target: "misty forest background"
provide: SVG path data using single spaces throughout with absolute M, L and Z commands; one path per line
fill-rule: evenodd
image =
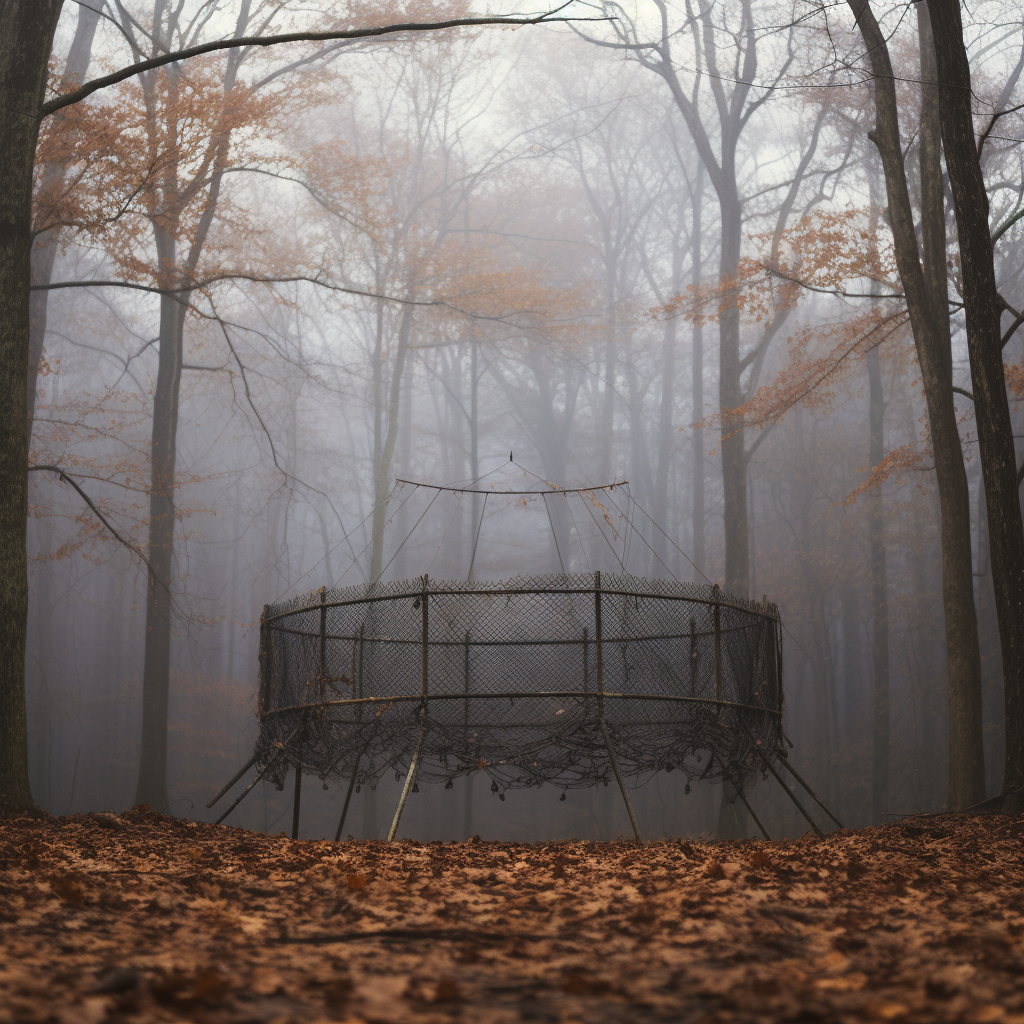
M 615 525 L 616 551 L 573 524 L 556 551 L 546 510 L 535 502 L 489 498 L 473 572 L 477 580 L 561 571 L 612 571 L 710 581 L 778 603 L 785 626 L 786 727 L 794 763 L 850 827 L 945 806 L 949 781 L 948 703 L 938 504 L 929 420 L 894 259 L 864 48 L 849 11 L 806 4 L 645 0 L 606 22 L 235 50 L 168 66 L 102 91 L 44 121 L 38 164 L 34 281 L 109 283 L 34 291 L 33 330 L 39 348 L 30 461 L 69 473 L 123 540 L 167 567 L 172 584 L 163 619 L 148 596 L 148 569 L 54 471 L 31 473 L 28 695 L 32 794 L 51 813 L 132 806 L 142 789 L 143 688 L 170 679 L 165 803 L 156 810 L 213 821 L 203 804 L 250 756 L 255 736 L 258 622 L 264 604 L 321 587 L 418 576 L 465 579 L 482 502 L 448 495 L 435 502 L 394 479 L 512 489 L 628 482 L 632 499 L 588 509 Z M 338 3 L 113 0 L 97 11 L 67 3 L 51 63 L 54 89 L 195 41 L 338 21 Z M 999 290 L 1018 310 L 1024 302 L 1022 195 L 1022 17 L 1014 2 L 974 3 L 966 27 L 980 132 L 999 109 L 982 151 L 994 227 Z M 629 825 L 614 789 L 511 792 L 499 802 L 484 774 L 449 791 L 425 785 L 409 800 L 402 833 L 420 838 L 611 838 Z M 955 415 L 969 490 L 971 555 L 981 661 L 985 791 L 998 793 L 1004 759 L 1002 676 L 958 277 L 955 223 L 945 199 Z M 911 7 L 877 7 L 895 67 L 911 202 L 919 204 L 922 24 Z M 643 781 L 633 799 L 649 836 L 715 832 L 722 787 L 693 785 L 674 773 Z M 381 837 L 400 791 L 393 777 L 358 794 L 345 831 L 359 838 Z M 275 832 L 288 828 L 291 791 L 259 786 L 228 822 Z M 301 836 L 333 835 L 345 786 L 306 780 Z M 807 829 L 771 778 L 754 785 L 750 801 L 774 837 Z M 452 4 L 351 6 L 352 24 L 455 17 L 466 12 Z M 1024 435 L 1022 331 L 1004 349 L 1015 434 Z M 747 539 L 743 565 L 725 566 L 728 523 Z M 736 324 L 739 356 L 723 360 L 719 341 Z M 723 487 L 723 456 L 746 493 Z

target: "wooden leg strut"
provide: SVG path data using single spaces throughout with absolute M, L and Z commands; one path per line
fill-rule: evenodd
M 394 840 L 408 795 L 414 783 L 426 730 L 426 721 L 421 719 L 419 734 L 415 751 L 403 788 L 398 806 L 387 838 L 389 842 Z
M 347 791 L 340 819 L 337 828 L 335 836 L 335 842 L 340 841 L 341 835 L 346 819 L 357 778 L 360 761 L 362 756 L 360 752 L 354 767 L 352 776 Z
M 605 742 L 613 772 L 621 792 L 637 842 L 642 845 L 644 841 L 637 821 L 625 783 L 620 771 L 618 763 L 603 716 L 600 716 L 599 721 L 602 734 Z
M 250 759 L 214 797 L 206 804 L 207 808 L 211 808 L 223 797 L 224 797 L 254 764 L 258 757 L 254 754 Z
M 295 779 L 292 830 L 292 839 L 297 839 L 298 837 L 300 810 L 302 770 L 300 766 L 296 763 L 295 770 Z

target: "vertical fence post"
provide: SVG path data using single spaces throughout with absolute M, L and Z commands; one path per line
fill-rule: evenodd
M 419 713 L 420 721 L 418 740 L 388 836 L 388 841 L 394 840 L 408 795 L 414 784 L 426 730 L 428 689 L 428 622 L 429 580 L 426 574 L 422 577 L 422 589 L 420 594 L 421 612 L 421 701 Z
M 601 574 L 599 570 L 594 574 L 595 590 L 594 615 L 595 623 L 596 688 L 598 703 L 598 717 L 603 721 L 604 714 L 603 691 L 602 613 L 601 592 Z
M 353 688 L 355 696 L 362 699 L 362 682 L 364 635 L 365 623 L 360 622 L 357 641 L 353 644 Z M 335 842 L 340 841 L 352 797 L 357 780 L 359 767 L 362 755 L 366 748 L 368 741 L 360 750 L 355 761 L 335 836 Z M 363 705 L 359 703 L 356 707 L 357 719 L 361 721 L 363 712 Z
M 626 786 L 620 770 L 618 762 L 605 721 L 604 711 L 603 664 L 603 645 L 601 583 L 600 570 L 594 575 L 595 618 L 596 687 L 599 725 L 606 747 L 612 769 L 626 807 L 628 815 L 638 843 L 642 844 L 643 840 Z
M 468 733 L 468 721 L 469 715 L 468 702 L 468 698 L 470 690 L 470 632 L 467 630 L 464 637 L 464 663 L 463 667 L 464 671 L 464 733 Z M 463 737 L 465 742 L 466 736 Z
M 326 596 L 326 587 L 321 587 L 319 592 L 320 598 L 320 635 L 319 658 L 319 690 L 320 700 L 324 700 L 326 673 L 326 625 L 327 619 Z
M 719 603 L 720 589 L 716 583 L 713 590 L 714 658 L 715 696 L 716 701 L 722 700 L 722 675 L 721 642 L 720 605 Z
M 698 651 L 694 617 L 691 615 L 689 622 L 690 632 L 690 696 L 693 697 L 696 693 L 695 687 L 698 665 Z
M 297 839 L 298 837 L 300 810 L 302 771 L 300 765 L 295 764 L 295 780 L 292 827 L 291 839 Z
M 424 574 L 421 595 L 421 691 L 424 701 L 427 699 L 428 691 L 428 576 Z
M 584 626 L 583 633 L 583 682 L 584 692 L 589 692 L 589 651 L 588 628 Z

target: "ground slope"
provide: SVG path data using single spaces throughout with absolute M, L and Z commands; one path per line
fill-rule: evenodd
M 793 842 L 602 844 L 303 842 L 133 812 L 127 815 L 0 821 L 0 1022 L 204 1021 L 217 1022 L 490 1022 L 802 1021 L 1024 1021 L 1024 819 L 947 816 Z

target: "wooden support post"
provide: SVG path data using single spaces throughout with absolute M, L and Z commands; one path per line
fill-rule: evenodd
M 588 628 L 584 626 L 583 633 L 583 686 L 584 692 L 589 692 L 589 647 Z
M 812 798 L 825 812 L 835 823 L 840 828 L 845 828 L 842 822 L 834 815 L 823 801 L 816 794 L 802 777 L 789 763 L 784 751 L 780 751 L 782 758 L 780 762 L 794 777 Z
M 691 615 L 690 620 L 690 665 L 689 669 L 690 687 L 690 691 L 689 695 L 692 697 L 696 695 L 695 685 L 698 666 L 698 652 L 695 625 L 695 619 Z
M 599 719 L 603 722 L 604 714 L 603 687 L 602 619 L 602 613 L 600 579 L 601 574 L 598 570 L 594 575 L 595 585 L 595 599 L 594 608 L 595 630 L 596 680 L 596 688 Z
M 643 845 L 643 839 L 625 783 L 621 773 L 611 740 L 603 715 L 598 720 L 615 777 L 625 804 L 630 821 L 638 844 Z
M 212 808 L 242 777 L 253 765 L 256 761 L 257 755 L 254 754 L 250 759 L 232 778 L 207 804 L 207 808 Z
M 762 748 L 760 744 L 755 738 L 743 717 L 738 714 L 737 718 L 749 736 L 764 765 L 771 773 L 818 836 L 822 837 L 823 833 L 793 791 L 787 786 Z
M 264 777 L 280 755 L 280 750 L 270 760 L 240 795 L 217 820 L 216 824 L 222 823 L 226 818 Z
M 421 604 L 421 692 L 425 702 L 428 695 L 428 607 L 429 603 L 428 582 L 428 577 L 425 573 L 422 579 Z
M 361 750 L 356 761 L 346 794 L 341 815 L 336 831 L 335 838 L 335 842 L 340 841 L 341 835 L 347 816 L 351 799 L 358 775 L 358 770 L 362 754 Z
M 759 819 L 745 796 L 741 788 L 732 782 L 739 798 L 743 803 L 751 817 L 767 841 L 771 841 L 771 838 L 764 826 Z
M 292 839 L 297 839 L 298 835 L 300 812 L 301 790 L 301 783 L 302 773 L 300 765 L 295 764 L 295 780 L 292 827 Z
M 720 591 L 716 583 L 714 590 L 713 618 L 714 630 L 714 659 L 715 697 L 716 701 L 722 700 L 722 677 L 720 609 L 719 598 Z
M 389 842 L 394 840 L 408 795 L 414 783 L 426 730 L 426 719 L 425 712 L 421 710 L 421 721 L 417 743 L 414 754 L 403 788 L 390 830 L 387 838 Z
M 425 574 L 422 579 L 421 602 L 421 696 L 419 733 L 414 754 L 388 836 L 388 841 L 394 840 L 408 795 L 414 784 L 427 726 L 427 702 L 429 694 L 429 619 L 428 615 L 429 593 L 429 577 Z
M 466 630 L 464 640 L 464 743 L 468 737 L 468 726 L 469 714 L 468 699 L 470 691 L 470 632 Z
M 602 608 L 601 595 L 601 574 L 598 570 L 594 576 L 595 587 L 594 591 L 595 599 L 594 611 L 595 625 L 596 689 L 598 712 L 598 722 L 605 743 L 611 766 L 627 810 L 628 815 L 638 843 L 643 844 L 643 840 L 626 786 L 621 773 L 604 717 Z
M 321 587 L 319 592 L 320 598 L 320 633 L 318 682 L 319 686 L 319 697 L 322 702 L 325 693 L 326 667 L 326 622 L 327 618 L 326 597 L 326 587 Z

